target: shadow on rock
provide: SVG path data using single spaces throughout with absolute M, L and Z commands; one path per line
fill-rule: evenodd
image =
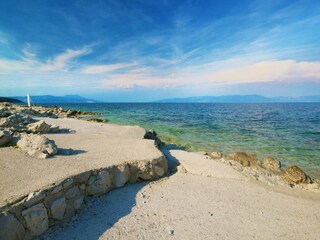
M 88 199 L 85 206 L 78 215 L 74 217 L 61 228 L 52 228 L 44 237 L 44 239 L 52 239 L 67 240 L 71 239 L 84 240 L 97 240 L 107 231 L 112 227 L 122 218 L 130 213 L 136 204 L 137 193 L 148 183 L 145 182 L 132 185 L 130 185 L 114 190 L 107 194 L 99 197 L 95 197 Z

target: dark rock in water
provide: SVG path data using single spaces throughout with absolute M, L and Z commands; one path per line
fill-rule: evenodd
M 144 136 L 144 139 L 150 139 L 155 141 L 155 144 L 159 149 L 163 147 L 164 145 L 164 144 L 159 138 L 157 134 L 154 130 L 150 129 L 148 132 L 147 130 Z
M 69 117 L 75 117 L 80 113 L 78 111 L 74 110 L 70 110 L 68 111 L 66 116 Z
M 87 121 L 92 122 L 105 123 L 106 121 L 106 119 L 91 118 L 90 118 L 88 119 L 87 120 Z
M 255 154 L 250 154 L 243 152 L 238 152 L 231 154 L 226 157 L 226 158 L 230 160 L 234 160 L 240 163 L 242 166 L 247 167 L 254 166 L 258 166 L 259 164 L 259 163 Z
M 286 182 L 295 184 L 304 183 L 311 183 L 313 182 L 311 178 L 301 169 L 297 166 L 293 165 L 295 166 L 291 166 L 287 168 L 283 174 L 283 178 Z
M 263 163 L 263 167 L 268 170 L 274 172 L 279 172 L 283 171 L 281 169 L 281 162 L 275 158 L 271 157 L 266 157 L 268 158 L 265 158 Z

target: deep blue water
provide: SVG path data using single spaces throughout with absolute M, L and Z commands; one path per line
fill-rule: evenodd
M 243 104 L 199 103 L 192 104 L 150 103 L 105 103 L 103 104 L 64 104 L 64 108 L 71 108 L 86 111 L 94 111 L 102 113 L 104 117 L 112 123 L 131 125 L 139 125 L 147 129 L 151 128 L 158 132 L 162 140 L 182 146 L 191 151 L 203 150 L 208 151 L 221 151 L 225 154 L 240 151 L 256 153 L 261 160 L 267 156 L 273 156 L 278 158 L 286 165 L 296 164 L 313 175 L 320 176 L 320 103 L 279 103 L 255 104 L 247 103 Z

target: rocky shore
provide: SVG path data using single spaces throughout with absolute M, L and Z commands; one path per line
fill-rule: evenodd
M 228 232 L 217 231 L 221 235 L 212 237 L 212 216 L 216 215 L 209 210 L 220 201 L 229 202 L 228 210 L 247 215 L 245 202 L 263 201 L 265 205 L 251 203 L 254 209 L 246 221 L 242 215 L 235 216 L 239 228 L 252 225 L 256 227 L 256 232 L 247 231 L 246 235 L 242 230 L 237 239 L 270 239 L 275 237 L 285 239 L 313 239 L 320 235 L 319 229 L 320 209 L 320 181 L 313 179 L 297 166 L 293 166 L 283 169 L 280 161 L 270 156 L 260 163 L 255 154 L 239 152 L 224 156 L 221 152 L 201 153 L 193 153 L 177 150 L 163 143 L 153 130 L 147 131 L 137 126 L 119 126 L 105 123 L 105 119 L 95 118 L 96 113 L 67 110 L 60 108 L 36 107 L 29 108 L 8 103 L 0 103 L 0 193 L 0 239 L 32 239 L 38 237 L 48 239 L 117 239 L 146 239 L 152 237 L 163 239 L 170 237 L 177 239 L 191 239 L 195 232 L 202 239 L 234 239 L 239 230 Z M 125 201 L 123 208 L 132 208 L 132 212 L 122 216 L 124 221 L 119 219 L 106 225 L 103 219 L 108 216 L 98 214 L 100 228 L 94 232 L 95 216 L 91 216 L 90 205 L 107 209 L 105 214 L 111 215 L 112 209 L 96 198 L 127 184 L 152 180 L 158 181 L 145 185 L 133 185 L 110 192 L 105 198 L 116 196 L 120 204 L 123 199 L 117 195 L 121 190 L 128 193 L 136 204 L 128 206 Z M 269 211 L 275 231 L 266 231 L 259 221 L 261 212 Z M 300 207 L 294 206 L 295 213 L 275 205 L 286 204 L 291 207 L 297 203 Z M 198 215 L 202 207 L 210 212 L 209 217 Z M 310 225 L 300 224 L 294 219 L 300 216 L 302 221 L 308 221 Z M 281 229 L 275 225 L 287 222 L 287 228 Z M 233 205 L 236 201 L 233 195 L 240 199 L 241 206 Z M 215 225 L 223 225 L 229 230 L 228 222 L 223 221 Z M 229 215 L 221 209 L 219 215 L 222 218 Z M 294 235 L 290 233 L 295 227 L 301 233 Z M 172 223 L 173 212 L 180 220 Z M 75 228 L 92 229 L 86 233 L 79 229 L 77 233 Z M 237 195 L 237 191 L 247 192 L 246 196 Z M 145 205 L 149 199 L 153 199 L 148 209 Z M 168 204 L 168 200 L 177 205 L 181 198 L 181 206 Z M 132 194 L 133 186 L 142 186 Z M 313 216 L 308 215 L 312 208 L 314 212 Z M 155 195 L 146 198 L 146 193 Z M 137 223 L 142 225 L 134 230 Z M 183 230 L 183 225 L 191 227 Z M 77 120 L 82 117 L 88 121 Z M 197 191 L 197 197 L 191 197 Z M 88 215 L 94 219 L 88 220 Z

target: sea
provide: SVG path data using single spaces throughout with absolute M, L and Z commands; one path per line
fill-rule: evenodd
M 265 157 L 270 156 L 278 158 L 284 166 L 297 165 L 314 177 L 320 178 L 320 103 L 203 103 L 88 103 L 84 104 L 61 104 L 62 107 L 84 111 L 92 111 L 97 112 L 110 123 L 125 125 L 138 125 L 146 129 L 154 129 L 163 141 L 177 146 L 188 151 L 220 151 L 226 154 L 241 151 L 257 154 L 258 159 L 262 161 Z

